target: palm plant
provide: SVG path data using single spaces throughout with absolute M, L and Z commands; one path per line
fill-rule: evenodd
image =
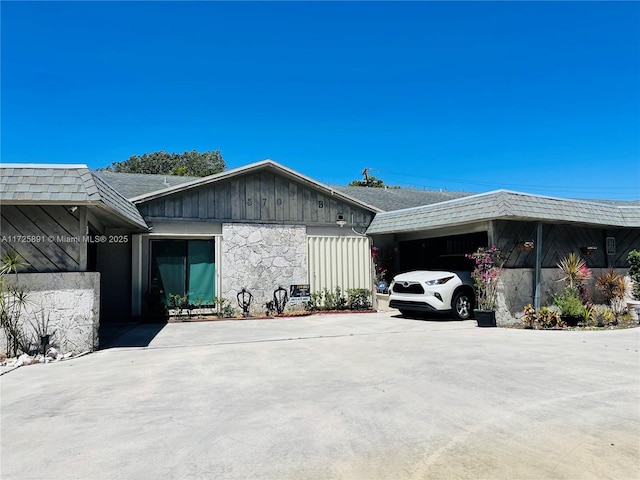
M 591 276 L 591 271 L 586 266 L 585 260 L 575 253 L 571 252 L 556 265 L 560 268 L 564 275 L 560 281 L 565 281 L 570 289 L 577 288 L 586 280 Z

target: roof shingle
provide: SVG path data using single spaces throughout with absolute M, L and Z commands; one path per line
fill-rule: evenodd
M 9 204 L 13 202 L 45 203 L 50 204 L 67 204 L 71 203 L 99 205 L 138 228 L 146 229 L 147 225 L 135 206 L 100 178 L 95 175 L 84 165 L 52 165 L 24 166 L 13 164 L 9 166 L 0 165 L 0 201 Z
M 500 190 L 420 207 L 382 213 L 375 216 L 367 231 L 368 234 L 398 233 L 460 225 L 495 219 L 504 219 L 572 223 L 618 227 L 640 227 L 640 206 L 623 206 L 601 203 L 539 196 Z

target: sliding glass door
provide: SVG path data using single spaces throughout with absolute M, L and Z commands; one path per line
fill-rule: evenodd
M 150 293 L 162 293 L 165 304 L 169 304 L 169 295 L 186 296 L 191 305 L 212 305 L 215 297 L 215 245 L 214 240 L 153 240 L 151 244 Z

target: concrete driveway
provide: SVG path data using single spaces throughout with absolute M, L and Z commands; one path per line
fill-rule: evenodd
M 640 329 L 590 332 L 536 331 L 476 328 L 471 321 L 463 322 L 402 319 L 388 313 L 331 315 L 287 319 L 175 324 L 140 327 L 119 338 L 110 348 L 67 362 L 19 368 L 1 377 L 1 479 L 11 479 L 496 479 L 637 479 L 640 468 Z

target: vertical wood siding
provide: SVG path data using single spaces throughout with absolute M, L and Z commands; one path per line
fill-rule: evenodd
M 371 256 L 369 239 L 364 237 L 307 236 L 310 286 L 312 292 L 322 291 L 325 287 L 330 290 L 340 287 L 344 290 L 352 288 L 372 288 Z
M 373 215 L 371 212 L 356 207 L 311 188 L 271 172 L 259 172 L 207 185 L 153 200 L 139 205 L 139 210 L 144 217 L 152 219 L 178 219 L 224 221 L 241 221 L 267 223 L 292 223 L 323 226 L 334 226 L 338 212 L 342 214 L 350 221 L 352 214 L 356 223 L 361 226 L 369 225 Z

